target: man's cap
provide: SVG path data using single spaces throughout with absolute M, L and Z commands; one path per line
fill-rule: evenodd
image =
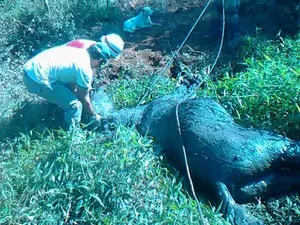
M 104 59 L 109 59 L 111 56 L 111 52 L 107 45 L 104 44 L 100 42 L 98 42 L 94 44 L 95 49 L 101 54 Z
M 101 42 L 107 46 L 109 48 L 111 57 L 118 59 L 124 48 L 124 42 L 120 36 L 116 34 L 109 34 L 101 37 Z

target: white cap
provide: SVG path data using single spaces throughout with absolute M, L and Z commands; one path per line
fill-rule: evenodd
M 116 34 L 109 34 L 101 37 L 101 42 L 107 45 L 110 50 L 110 55 L 114 58 L 118 59 L 123 50 L 124 46 L 124 42 L 120 36 Z

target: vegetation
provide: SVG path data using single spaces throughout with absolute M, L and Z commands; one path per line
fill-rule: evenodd
M 216 83 L 209 79 L 204 90 L 199 91 L 199 96 L 208 96 L 216 98 L 233 115 L 237 122 L 241 123 L 247 126 L 251 126 L 277 132 L 294 139 L 300 139 L 300 64 L 299 65 L 300 57 L 300 39 L 285 38 L 280 41 L 264 41 L 259 37 L 246 37 L 240 53 L 244 58 L 244 62 L 247 66 L 246 70 L 233 76 L 227 70 Z
M 51 1 L 45 0 L 35 0 L 31 1 L 25 0 L 7 0 L 3 1 L 0 1 L 0 29 L 5 31 L 2 39 L 0 42 L 11 48 L 10 52 L 15 53 L 22 50 L 30 54 L 34 54 L 44 48 L 50 47 L 56 44 L 65 42 L 75 38 L 78 35 L 83 35 L 77 33 L 80 28 L 95 25 L 93 21 L 105 21 L 109 20 L 108 15 L 117 17 L 117 15 L 109 0 L 100 0 L 102 1 L 90 0 L 85 1 L 77 0 L 73 1 L 65 0 L 55 0 Z
M 146 76 L 143 78 L 127 79 L 121 80 L 123 81 L 113 83 L 108 87 L 108 91 L 111 96 L 112 101 L 113 101 L 116 108 L 122 108 L 135 106 L 139 104 L 139 103 L 144 104 L 149 102 L 152 100 L 165 95 L 170 94 L 175 90 L 176 84 L 174 80 L 171 80 L 166 77 L 152 76 L 153 77 Z
M 140 136 L 136 131 L 120 126 L 112 138 L 101 134 L 91 133 L 87 136 L 85 132 L 77 132 L 72 135 L 61 133 L 57 136 L 47 135 L 34 140 L 27 136 L 23 136 L 15 142 L 5 146 L 5 150 L 0 158 L 0 176 L 1 180 L 0 193 L 0 224 L 150 224 L 198 224 L 199 216 L 195 202 L 182 187 L 181 183 L 166 165 L 163 158 L 154 154 L 151 140 Z M 203 208 L 206 216 L 212 224 L 226 224 L 218 212 L 213 213 L 211 209 Z
M 60 131 L 46 131 L 40 135 L 34 132 L 0 142 L 0 224 L 199 224 L 199 215 L 195 202 L 183 186 L 181 178 L 163 156 L 156 154 L 152 139 L 140 136 L 134 128 L 118 127 L 115 133 L 98 134 L 81 131 L 71 134 Z M 227 108 L 237 121 L 242 124 L 278 132 L 294 139 L 300 139 L 300 96 L 299 37 L 295 39 L 288 38 L 266 41 L 257 36 L 245 38 L 240 54 L 248 69 L 233 75 L 227 67 L 217 81 L 208 80 L 205 87 L 196 93 L 200 96 L 206 96 L 214 98 Z M 5 0 L 0 2 L 0 28 L 4 35 L 0 37 L 0 106 L 0 123 L 12 119 L 15 112 L 22 108 L 21 102 L 26 99 L 32 100 L 33 96 L 24 91 L 20 75 L 22 71 L 21 66 L 26 58 L 43 48 L 67 41 L 79 35 L 80 29 L 88 24 L 92 26 L 93 21 L 109 21 L 108 14 L 117 12 L 109 8 L 111 1 L 77 1 L 59 0 L 47 1 Z M 108 85 L 108 91 L 117 108 L 129 107 L 148 102 L 158 97 L 171 93 L 175 88 L 175 83 L 164 77 L 141 76 L 133 79 L 121 79 Z M 293 221 L 300 217 L 299 207 L 300 203 L 298 194 L 269 203 L 257 204 L 248 206 L 269 224 L 288 224 L 286 218 Z M 227 224 L 217 208 L 202 204 L 204 215 L 211 224 Z M 158 80 L 155 86 L 151 86 L 154 80 Z M 142 98 L 150 90 L 149 96 Z M 1 134 L 8 131 L 1 129 Z

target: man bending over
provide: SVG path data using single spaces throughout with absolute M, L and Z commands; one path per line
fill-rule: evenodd
M 64 123 L 62 127 L 66 129 L 69 129 L 79 124 L 81 119 L 82 111 L 92 120 L 99 121 L 101 117 L 95 111 L 90 98 L 89 91 L 90 91 L 93 79 L 93 69 L 105 63 L 110 57 L 110 51 L 106 45 L 102 43 L 96 43 L 85 49 L 76 48 L 64 45 L 48 49 L 40 53 L 28 61 L 24 66 L 24 83 L 29 92 L 33 93 L 45 99 L 50 102 L 59 105 L 64 111 Z

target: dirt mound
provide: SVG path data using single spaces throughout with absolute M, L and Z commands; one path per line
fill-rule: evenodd
M 96 29 L 97 35 L 91 35 L 99 37 L 99 33 L 116 32 L 120 34 L 125 42 L 125 49 L 123 55 L 120 60 L 109 64 L 104 70 L 103 73 L 107 79 L 117 78 L 118 73 L 131 77 L 147 74 L 152 74 L 162 69 L 174 51 L 176 51 L 189 32 L 206 5 L 207 1 L 201 0 L 187 1 L 189 0 L 166 0 L 162 1 L 152 0 L 148 1 L 142 0 L 118 0 L 111 6 L 118 9 L 119 15 L 119 19 L 108 25 L 102 24 L 102 27 Z M 185 47 L 180 53 L 179 58 L 194 71 L 200 71 L 212 63 L 220 44 L 221 34 L 220 30 L 221 20 L 220 12 L 217 6 L 221 1 L 212 1 L 201 19 L 187 40 Z M 257 26 L 261 27 L 264 32 L 274 38 L 280 29 L 285 30 L 286 26 L 292 26 L 291 20 L 296 21 L 298 17 L 294 16 L 297 9 L 293 6 L 297 3 L 282 3 L 282 1 L 276 0 L 269 1 L 265 0 L 261 0 L 254 3 L 248 0 L 243 0 L 241 3 L 239 19 L 241 36 L 255 33 Z M 124 21 L 133 16 L 137 15 L 144 6 L 149 6 L 155 11 L 151 17 L 153 22 L 157 22 L 163 25 L 160 27 L 153 27 L 139 30 L 134 33 L 127 33 L 122 30 L 122 25 Z M 224 46 L 219 63 L 227 62 L 237 54 L 231 48 L 228 52 L 228 44 L 225 36 Z M 283 12 L 279 11 L 280 8 L 286 9 Z M 254 12 L 256 16 L 253 17 Z

